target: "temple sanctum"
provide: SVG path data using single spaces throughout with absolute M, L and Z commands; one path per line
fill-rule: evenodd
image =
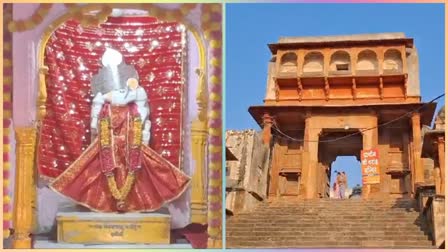
M 444 203 L 444 132 L 439 125 L 431 130 L 431 126 L 436 110 L 436 102 L 423 102 L 420 91 L 418 54 L 413 40 L 402 33 L 383 33 L 342 36 L 308 37 L 281 37 L 277 43 L 268 44 L 272 56 L 268 66 L 266 92 L 263 105 L 251 106 L 248 111 L 262 129 L 259 133 L 263 143 L 269 150 L 269 158 L 257 154 L 251 143 L 233 144 L 233 131 L 227 133 L 227 145 L 237 158 L 246 157 L 247 149 L 256 153 L 250 156 L 262 158 L 269 163 L 264 174 L 263 165 L 258 173 L 254 173 L 250 167 L 231 163 L 226 166 L 247 169 L 243 171 L 230 171 L 228 175 L 239 174 L 243 186 L 248 180 L 266 184 L 266 191 L 261 193 L 246 186 L 227 196 L 227 211 L 237 215 L 229 220 L 227 226 L 227 242 L 230 247 L 312 247 L 314 243 L 306 238 L 277 241 L 274 233 L 287 227 L 276 225 L 288 220 L 289 232 L 298 227 L 297 237 L 308 231 L 313 234 L 319 223 L 324 218 L 332 219 L 331 213 L 325 214 L 331 207 L 334 216 L 338 211 L 343 215 L 355 210 L 372 214 L 380 214 L 370 209 L 375 205 L 386 211 L 415 206 L 422 217 L 429 212 L 434 213 L 433 219 L 426 215 L 433 237 L 444 228 L 434 224 L 436 219 L 444 218 L 440 209 Z M 361 163 L 358 169 L 362 169 L 362 200 L 337 202 L 330 199 L 332 164 L 338 156 L 355 156 Z M 374 244 L 363 241 L 348 243 L 338 238 L 334 244 L 313 242 L 325 247 L 413 247 L 409 244 L 390 243 Z M 273 216 L 284 216 L 257 231 L 258 243 L 248 235 L 242 238 L 242 225 L 257 225 L 257 220 L 267 220 Z M 436 124 L 442 124 L 444 113 L 436 119 Z M 321 217 L 320 221 L 316 218 L 306 213 L 313 212 Z M 261 205 L 252 207 L 255 197 Z M 378 216 L 382 221 L 389 217 Z M 410 225 L 408 231 L 417 226 Z M 365 230 L 351 230 L 359 233 Z M 259 159 L 250 163 L 260 163 Z M 439 238 L 436 245 L 442 244 Z M 413 238 L 400 237 L 405 240 Z M 310 228 L 306 228 L 310 220 Z M 303 208 L 302 214 L 297 213 Z M 252 211 L 249 215 L 245 210 Z M 239 200 L 237 194 L 242 195 Z M 247 194 L 240 193 L 246 190 Z
M 15 249 L 138 248 L 222 248 L 221 174 L 222 168 L 221 77 L 222 33 L 221 26 L 222 4 L 108 3 L 8 3 L 0 5 L 3 9 L 3 161 L 3 247 Z

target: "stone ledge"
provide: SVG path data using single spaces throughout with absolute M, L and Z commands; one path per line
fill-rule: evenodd
M 58 243 L 81 244 L 170 244 L 170 223 L 171 218 L 169 214 L 161 213 L 126 213 L 122 214 L 110 213 L 78 212 L 66 212 L 57 214 L 57 237 Z
M 156 249 L 192 249 L 191 245 L 187 243 L 165 244 L 89 244 L 83 244 L 77 243 L 79 244 L 69 243 L 59 243 L 55 241 L 47 240 L 35 240 L 33 248 L 38 249 L 98 249 L 103 248 L 126 249 L 149 249 L 147 248 Z

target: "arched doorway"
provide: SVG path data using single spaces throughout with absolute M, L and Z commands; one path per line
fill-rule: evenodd
M 358 160 L 356 156 L 338 156 L 335 161 L 331 165 L 330 186 L 330 190 L 329 194 L 330 198 L 336 198 L 333 192 L 333 186 L 336 181 L 337 173 L 340 172 L 345 172 L 347 179 L 347 185 L 345 197 L 348 198 L 357 198 L 360 196 L 355 192 L 354 194 L 353 188 L 359 188 L 362 184 L 362 177 L 361 164 L 359 160 Z
M 358 184 L 362 184 L 361 176 L 360 153 L 363 147 L 363 141 L 362 134 L 353 134 L 360 131 L 357 129 L 343 129 L 323 129 L 319 137 L 318 152 L 319 167 L 324 168 L 323 170 L 319 169 L 317 185 L 317 189 L 318 195 L 323 198 L 334 198 L 333 191 L 333 184 L 336 178 L 336 172 L 340 172 L 345 171 L 349 182 L 353 182 L 348 185 L 349 189 L 354 182 L 351 174 L 357 174 L 358 179 L 354 185 Z

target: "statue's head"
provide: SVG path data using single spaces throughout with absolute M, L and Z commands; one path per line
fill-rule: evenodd
M 99 92 L 105 94 L 111 91 L 121 89 L 126 89 L 128 80 L 131 78 L 138 80 L 138 73 L 132 65 L 127 65 L 123 60 L 122 54 L 118 51 L 107 47 L 101 59 L 101 61 L 103 66 L 96 75 L 92 76 L 91 85 L 92 93 L 94 96 Z
M 123 60 L 123 58 L 122 54 L 118 51 L 107 47 L 102 57 L 102 65 L 105 67 L 109 66 L 111 67 L 115 67 L 121 64 Z

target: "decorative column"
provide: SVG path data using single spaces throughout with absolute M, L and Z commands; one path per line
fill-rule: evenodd
M 317 180 L 318 158 L 318 146 L 319 136 L 321 129 L 313 129 L 312 118 L 308 112 L 305 119 L 304 149 L 302 161 L 302 172 L 301 187 L 299 190 L 300 197 L 304 197 L 306 199 L 312 199 L 317 197 Z
M 206 121 L 195 120 L 192 124 L 192 154 L 194 162 L 194 172 L 192 176 L 192 184 L 191 207 L 191 221 L 194 223 L 207 224 L 207 204 L 206 183 L 207 171 L 205 163 L 206 151 L 207 135 L 207 129 L 202 128 L 202 126 L 206 125 Z
M 206 183 L 207 171 L 205 162 L 206 152 L 206 146 L 208 134 L 207 123 L 207 89 L 205 84 L 204 73 L 199 68 L 196 72 L 199 78 L 199 84 L 196 98 L 198 106 L 198 116 L 192 123 L 191 135 L 192 141 L 192 154 L 195 166 L 194 167 L 194 171 L 192 177 L 191 215 L 191 221 L 194 223 L 207 224 L 207 202 Z
M 317 180 L 318 172 L 318 146 L 319 136 L 322 129 L 308 129 L 308 140 L 304 144 L 305 148 L 308 153 L 308 166 L 307 171 L 308 169 L 306 180 L 306 186 L 305 199 L 312 199 L 317 198 L 317 186 L 318 178 Z
M 445 195 L 445 138 L 443 137 L 438 137 L 437 141 L 438 149 L 437 147 L 438 153 L 438 157 L 440 172 L 440 193 L 441 195 Z
M 17 142 L 16 147 L 16 167 L 15 190 L 15 195 L 13 221 L 14 228 L 13 241 L 13 249 L 22 248 L 20 249 L 32 248 L 31 239 L 30 235 L 32 230 L 34 221 L 33 214 L 33 209 L 35 205 L 36 187 L 34 180 L 35 176 L 34 172 L 36 140 L 36 129 L 32 128 L 15 128 Z
M 273 117 L 271 116 L 267 113 L 266 112 L 263 116 L 263 143 L 268 146 L 272 138 L 272 132 L 271 132 L 273 121 Z
M 421 145 L 422 147 L 421 131 L 420 114 L 418 113 L 413 113 L 411 117 L 412 130 L 413 136 L 413 144 L 412 142 L 413 147 L 414 167 L 415 174 L 413 174 L 414 178 L 414 184 L 419 184 L 424 183 L 424 172 L 421 157 Z M 414 190 L 418 189 L 414 187 Z
M 275 197 L 279 196 L 279 189 L 278 191 L 279 183 L 279 163 L 281 158 L 279 142 L 276 142 L 272 150 L 272 162 L 270 171 L 269 193 L 269 197 Z M 264 145 L 269 145 L 272 139 L 272 127 L 274 120 L 272 116 L 266 113 L 262 116 L 263 124 L 263 133 L 262 137 Z
M 370 130 L 365 131 L 362 133 L 363 137 L 363 149 L 365 150 L 375 148 L 378 146 L 378 118 L 376 114 L 377 113 L 372 112 L 372 117 L 370 125 Z M 365 185 L 363 183 L 363 187 L 362 192 L 363 190 L 362 197 L 365 199 L 371 198 L 372 185 L 369 184 Z M 381 168 L 379 169 L 384 169 L 384 167 L 379 167 Z M 384 181 L 380 181 L 380 183 L 384 183 Z M 383 172 L 380 170 L 380 174 L 381 173 Z

